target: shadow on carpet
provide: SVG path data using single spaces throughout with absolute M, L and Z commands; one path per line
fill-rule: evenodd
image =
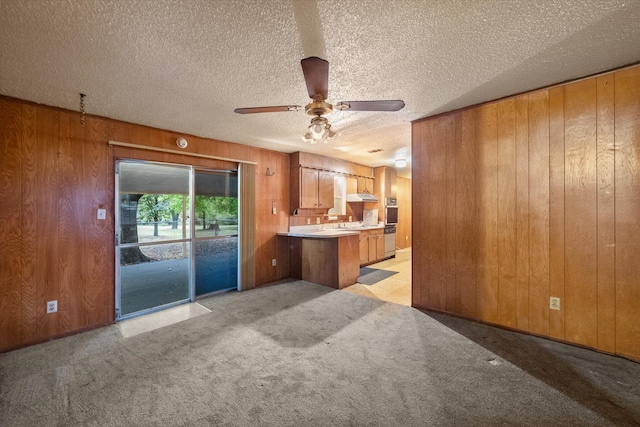
M 383 270 L 365 267 L 361 267 L 360 270 L 360 275 L 357 280 L 357 283 L 368 285 L 372 285 L 378 282 L 388 278 L 398 273 L 399 272 L 393 271 Z

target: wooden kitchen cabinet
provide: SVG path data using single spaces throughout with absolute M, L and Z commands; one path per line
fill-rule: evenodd
M 349 194 L 353 194 L 357 193 L 357 181 L 358 181 L 356 176 L 347 176 L 346 179 L 346 186 L 347 190 L 346 193 Z
M 359 241 L 360 263 L 360 265 L 366 265 L 369 261 L 369 237 L 368 232 L 362 231 L 360 232 Z
M 300 170 L 296 177 L 292 173 L 292 179 L 296 179 L 297 184 L 297 191 L 295 191 L 295 185 L 293 186 L 292 197 L 292 204 L 294 208 L 314 208 L 329 209 L 333 207 L 334 199 L 334 175 L 332 172 L 300 167 L 295 169 Z
M 360 233 L 359 247 L 360 253 L 360 264 L 363 265 L 373 263 L 383 259 L 384 257 L 384 233 L 382 229 L 378 229 L 374 230 L 362 231 Z
M 299 208 L 313 208 L 317 207 L 318 199 L 318 171 L 310 169 L 302 168 L 300 170 L 300 193 Z
M 368 261 L 370 262 L 374 262 L 378 259 L 377 256 L 377 235 L 375 234 L 370 234 L 368 237 L 369 244 L 368 245 Z
M 373 178 L 358 176 L 357 179 L 357 192 L 360 193 L 366 193 L 373 194 L 374 180 Z
M 326 171 L 318 171 L 318 207 L 330 209 L 334 206 L 334 173 Z
M 383 230 L 379 230 L 376 235 L 377 239 L 376 240 L 376 260 L 380 260 L 384 258 L 384 232 Z
M 359 275 L 359 264 L 355 253 L 358 240 L 358 236 L 353 234 L 336 237 L 323 238 L 287 237 L 290 248 L 290 269 L 291 277 L 327 286 L 338 289 L 342 289 L 355 283 Z

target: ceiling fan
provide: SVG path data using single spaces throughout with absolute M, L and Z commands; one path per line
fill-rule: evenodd
M 314 144 L 320 141 L 325 142 L 334 138 L 337 134 L 331 130 L 331 126 L 324 116 L 332 111 L 334 106 L 326 101 L 328 93 L 328 76 L 329 64 L 326 60 L 316 57 L 309 57 L 301 60 L 301 64 L 308 92 L 312 102 L 304 107 L 306 114 L 313 116 L 311 123 L 306 134 L 302 137 L 303 141 Z M 375 100 L 373 101 L 342 101 L 335 104 L 335 110 L 368 111 L 397 111 L 403 108 L 405 104 L 402 100 Z M 293 111 L 299 111 L 304 108 L 298 105 L 285 105 L 281 106 L 275 106 L 240 108 L 236 108 L 234 112 L 241 114 Z

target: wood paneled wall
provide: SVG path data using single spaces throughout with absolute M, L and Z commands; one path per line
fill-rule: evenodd
M 256 194 L 256 222 L 257 226 L 256 233 L 256 279 L 258 284 L 263 284 L 289 277 L 289 250 L 285 239 L 278 239 L 277 232 L 288 232 L 289 228 L 290 196 L 290 162 L 289 155 L 282 153 L 263 150 L 259 150 L 258 164 L 256 172 L 256 181 L 259 185 Z M 276 214 L 272 214 L 272 205 L 275 201 L 276 205 Z M 273 267 L 271 261 L 276 258 L 276 267 Z M 268 167 L 271 175 L 265 175 Z
M 398 211 L 399 213 L 398 224 L 396 228 L 396 248 L 403 249 L 411 247 L 412 236 L 411 227 L 412 223 L 411 208 L 411 180 L 403 177 L 396 177 L 396 193 L 398 201 Z
M 87 116 L 85 126 L 81 126 L 78 113 L 34 104 L 0 96 L 0 238 L 4 245 L 0 262 L 0 352 L 114 322 L 114 162 L 117 157 L 190 164 L 213 168 L 232 168 L 236 163 L 128 148 L 108 146 L 109 140 L 176 150 L 176 138 L 183 136 L 189 141 L 188 152 L 256 162 L 256 259 L 256 281 L 258 285 L 288 277 L 288 251 L 278 247 L 275 232 L 288 230 L 289 183 L 288 176 L 289 155 L 102 118 Z M 46 301 L 58 300 L 58 313 L 46 315 Z M 98 207 L 107 209 L 107 219 L 103 221 L 95 219 Z M 277 216 L 270 213 L 273 199 L 280 206 Z M 272 258 L 278 258 L 278 267 L 271 267 Z M 266 177 L 266 167 L 277 173 Z
M 413 306 L 450 313 L 640 360 L 640 199 L 640 66 L 630 68 L 414 122 L 412 127 L 413 269 Z M 560 310 L 550 310 L 550 297 L 560 297 Z

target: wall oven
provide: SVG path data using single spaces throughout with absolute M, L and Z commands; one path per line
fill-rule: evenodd
M 385 219 L 384 242 L 384 254 L 386 258 L 395 256 L 396 244 L 396 225 L 398 222 L 398 206 L 396 198 L 387 197 L 385 200 Z
M 398 207 L 396 198 L 385 198 L 385 225 L 389 225 L 393 224 L 394 225 L 398 223 Z

